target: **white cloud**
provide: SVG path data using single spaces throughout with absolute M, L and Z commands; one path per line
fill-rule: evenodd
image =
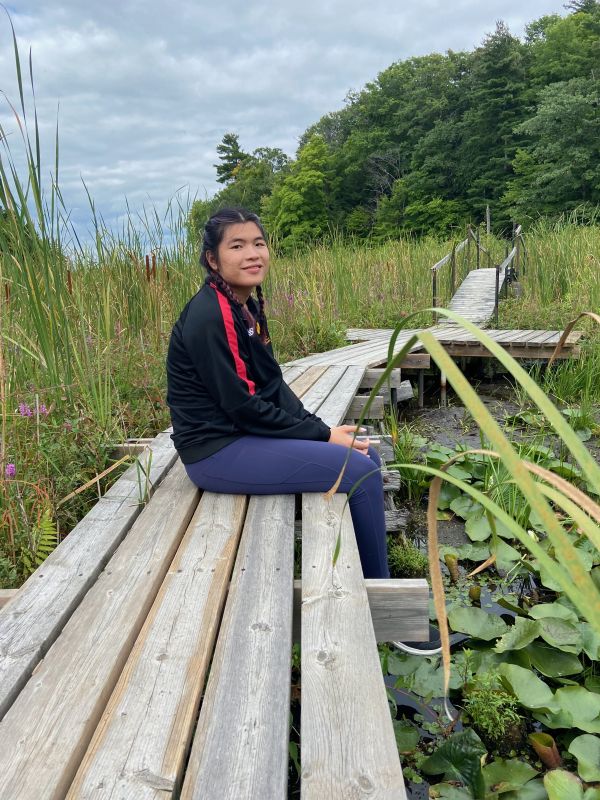
M 126 0 L 41 2 L 37 0 L 22 5 L 8 6 L 18 38 L 24 72 L 31 47 L 38 111 L 47 168 L 53 170 L 56 115 L 59 104 L 61 187 L 76 224 L 86 227 L 90 216 L 81 179 L 85 181 L 99 211 L 109 223 L 124 214 L 126 196 L 134 210 L 150 200 L 161 206 L 183 185 L 201 196 L 218 188 L 215 179 L 216 146 L 226 131 L 238 131 L 242 147 L 279 146 L 292 155 L 302 132 L 324 114 L 341 107 L 348 90 L 360 88 L 394 61 L 435 51 L 473 49 L 502 17 L 516 35 L 522 34 L 525 24 L 546 13 L 563 13 L 562 0 L 535 0 L 526 6 L 516 0 L 491 0 L 484 5 L 472 0 L 458 0 L 451 4 L 430 0 L 400 4 L 395 0 L 329 0 L 306 0 L 301 4 L 283 0 L 209 3 L 184 0 L 174 6 L 161 0 Z M 0 21 L 0 87 L 17 104 L 10 25 L 4 17 Z M 7 108 L 0 105 L 0 123 L 11 133 L 10 144 L 17 151 L 18 133 Z

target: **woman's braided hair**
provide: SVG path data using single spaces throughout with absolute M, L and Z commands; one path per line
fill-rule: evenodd
M 231 288 L 221 275 L 210 266 L 207 256 L 208 251 L 216 257 L 218 247 L 222 240 L 226 229 L 229 225 L 246 222 L 252 222 L 256 224 L 265 240 L 266 235 L 259 217 L 255 214 L 243 208 L 229 207 L 219 210 L 205 223 L 200 262 L 207 270 L 213 282 L 233 304 L 241 308 L 242 315 L 250 328 L 256 328 L 260 339 L 264 343 L 270 342 L 265 311 L 265 301 L 261 287 L 257 286 L 256 291 L 259 307 L 258 319 L 256 321 L 244 304 L 240 302 Z

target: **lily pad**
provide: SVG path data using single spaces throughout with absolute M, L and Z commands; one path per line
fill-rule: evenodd
M 578 772 L 581 778 L 587 782 L 591 782 L 600 781 L 600 738 L 589 734 L 584 734 L 575 738 L 568 747 L 568 751 L 577 758 L 578 766 Z
M 531 663 L 543 676 L 554 678 L 582 673 L 583 667 L 579 659 L 573 654 L 563 652 L 543 642 L 535 641 L 527 646 L 526 651 L 530 657 Z
M 547 642 L 553 646 L 563 651 L 577 654 L 582 651 L 583 643 L 583 638 L 580 630 L 571 623 L 563 619 L 556 617 L 544 617 L 539 620 L 541 637 Z
M 475 513 L 477 514 L 471 514 L 466 520 L 465 531 L 472 541 L 486 541 L 491 535 L 492 531 L 487 516 L 484 514 Z
M 557 690 L 555 694 L 555 700 L 561 710 L 571 717 L 572 725 L 588 733 L 600 733 L 600 695 L 590 692 L 581 686 L 567 686 Z
M 527 646 L 539 635 L 540 629 L 539 623 L 535 620 L 530 620 L 519 617 L 515 619 L 515 624 L 511 627 L 507 631 L 496 644 L 495 651 L 499 653 L 511 650 L 521 649 Z
M 513 792 L 508 793 L 503 796 L 503 800 L 548 800 L 548 795 L 544 787 L 542 779 L 536 779 L 529 782 L 518 790 Z
M 500 617 L 490 614 L 479 608 L 455 606 L 448 611 L 448 621 L 453 631 L 462 632 L 474 637 L 488 641 L 504 635 L 507 631 L 507 625 Z
M 449 508 L 452 501 L 459 497 L 461 494 L 461 490 L 456 486 L 447 482 L 443 482 L 438 499 L 438 510 L 444 510 Z
M 531 670 L 512 664 L 505 663 L 499 666 L 499 672 L 504 682 L 517 698 L 521 705 L 530 709 L 548 709 L 551 713 L 560 710 L 549 686 L 534 674 Z
M 477 562 L 485 561 L 490 555 L 489 546 L 481 542 L 475 542 L 473 543 L 466 543 L 455 549 L 457 556 L 461 559 Z
M 541 603 L 534 606 L 529 610 L 529 616 L 534 619 L 551 618 L 558 618 L 578 624 L 578 615 L 572 610 L 560 603 L 555 602 L 553 603 Z
M 544 786 L 548 794 L 549 800 L 583 800 L 583 788 L 580 780 L 573 774 L 564 770 L 553 770 L 544 775 Z
M 600 661 L 600 636 L 590 624 L 585 622 L 580 624 L 580 629 L 583 635 L 583 648 L 586 654 L 592 661 Z
M 449 507 L 456 515 L 466 519 L 477 510 L 482 508 L 480 504 L 473 500 L 468 495 L 462 494 L 451 502 Z
M 524 785 L 538 774 L 536 770 L 528 764 L 518 759 L 511 759 L 507 760 L 499 759 L 483 768 L 483 774 L 487 792 L 502 794 L 507 792 L 520 790 Z

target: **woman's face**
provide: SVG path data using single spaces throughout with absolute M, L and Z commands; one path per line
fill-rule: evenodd
M 208 262 L 212 269 L 216 270 L 229 285 L 240 300 L 244 302 L 248 299 L 253 288 L 261 284 L 267 276 L 269 267 L 269 251 L 265 240 L 258 226 L 253 221 L 230 224 L 225 230 L 223 238 L 217 249 L 217 259 L 210 250 L 207 254 Z

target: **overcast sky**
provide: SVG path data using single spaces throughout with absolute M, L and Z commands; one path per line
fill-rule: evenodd
M 565 13 L 561 0 L 453 0 L 369 0 L 229 0 L 167 3 L 162 0 L 86 0 L 18 0 L 8 4 L 24 63 L 31 47 L 39 119 L 47 170 L 53 168 L 54 129 L 59 106 L 60 181 L 65 201 L 80 232 L 89 228 L 90 212 L 81 180 L 85 181 L 99 211 L 110 224 L 116 224 L 128 204 L 136 212 L 145 204 L 162 210 L 177 191 L 203 197 L 219 188 L 215 181 L 216 146 L 226 131 L 238 132 L 243 150 L 272 145 L 294 155 L 300 134 L 324 114 L 342 107 L 348 90 L 358 89 L 395 61 L 416 55 L 474 48 L 501 18 L 515 35 L 522 35 L 526 24 L 547 13 Z M 10 26 L 5 14 L 0 15 L 0 89 L 18 103 Z M 17 128 L 6 104 L 0 96 L 0 120 L 16 153 L 20 148 Z

